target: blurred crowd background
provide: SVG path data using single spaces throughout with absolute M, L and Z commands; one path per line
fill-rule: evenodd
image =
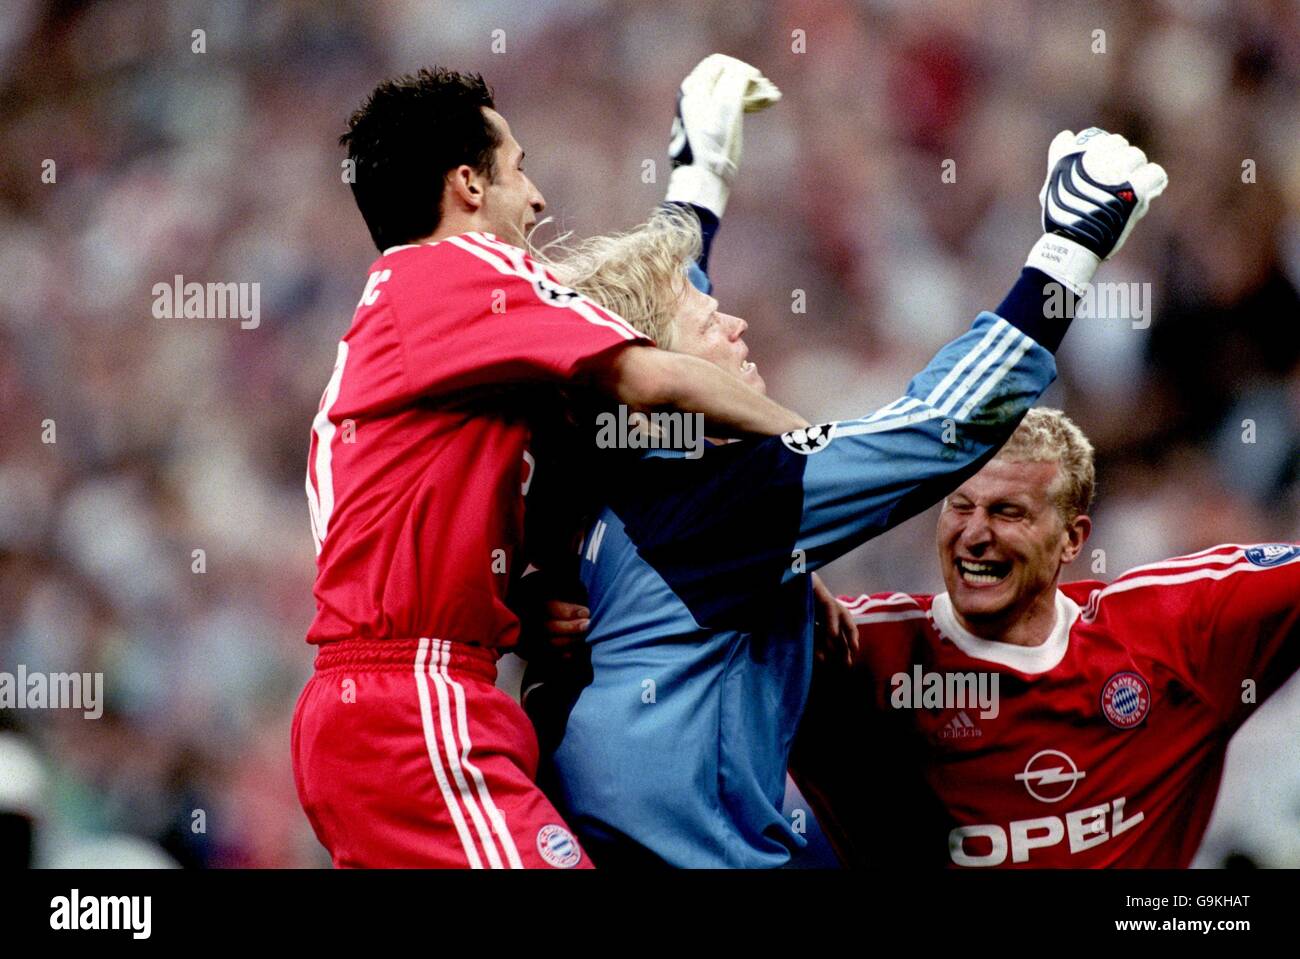
M 1094 124 L 1125 134 L 1167 168 L 1172 185 L 1100 279 L 1151 284 L 1151 326 L 1116 317 L 1076 321 L 1048 402 L 1066 408 L 1098 446 L 1099 481 L 1094 547 L 1104 550 L 1104 573 L 1082 563 L 1077 578 L 1111 578 L 1130 566 L 1223 542 L 1300 541 L 1300 7 L 1289 0 L 1082 3 L 865 0 L 454 2 L 35 2 L 5 0 L 0 42 L 0 670 L 103 671 L 107 708 L 98 721 L 68 711 L 0 711 L 0 802 L 36 821 L 36 863 L 169 862 L 189 867 L 326 865 L 296 800 L 289 760 L 289 715 L 311 665 L 313 551 L 303 486 L 310 421 L 375 253 L 340 172 L 343 120 L 381 77 L 435 63 L 484 72 L 560 227 L 582 235 L 632 226 L 661 200 L 676 85 L 701 56 L 720 50 L 755 62 L 785 91 L 782 103 L 746 123 L 744 164 L 714 251 L 712 275 L 724 309 L 749 319 L 748 343 L 775 397 L 816 421 L 859 415 L 894 398 L 935 349 L 1000 300 L 1039 232 L 1037 196 L 1053 134 Z M 1233 747 L 1219 807 L 1198 864 L 1300 865 L 1300 685 L 1293 681 L 1245 727 Z M 940 589 L 931 512 L 837 562 L 825 575 L 838 592 Z M 237 320 L 154 319 L 151 288 L 179 273 L 188 281 L 260 282 L 261 325 L 244 331 Z M 55 183 L 41 181 L 45 159 L 56 161 Z

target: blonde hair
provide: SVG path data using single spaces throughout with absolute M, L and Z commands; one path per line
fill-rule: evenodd
M 1036 407 L 1030 409 L 1005 445 L 1000 449 L 995 458 L 1010 462 L 1029 463 L 1042 462 L 1059 464 L 1058 474 L 1050 494 L 1064 522 L 1069 523 L 1075 516 L 1087 513 L 1091 507 L 1095 488 L 1094 448 L 1081 429 L 1059 409 Z
M 568 246 L 567 234 L 542 246 L 529 248 L 533 258 L 553 271 L 560 282 L 580 292 L 623 319 L 640 332 L 652 338 L 659 347 L 671 350 L 674 337 L 674 320 L 688 280 L 686 270 L 701 254 L 702 242 L 698 218 L 689 210 L 678 206 L 658 209 L 647 221 L 626 232 L 593 237 Z

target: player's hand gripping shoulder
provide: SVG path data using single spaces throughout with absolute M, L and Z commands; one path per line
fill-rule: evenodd
M 1049 146 L 1048 173 L 1039 195 L 1044 233 L 1031 252 L 1027 265 L 1042 271 L 1080 294 L 1101 262 L 1109 258 L 1122 247 L 1137 222 L 1146 214 L 1149 203 L 1163 192 L 1169 181 L 1163 167 L 1148 161 L 1144 151 L 1129 144 L 1124 137 L 1092 127 L 1077 133 L 1062 130 Z
M 673 167 L 666 198 L 670 202 L 685 203 L 706 209 L 721 218 L 741 159 L 743 114 L 761 110 L 780 100 L 780 90 L 756 68 L 735 58 L 721 54 L 712 54 L 700 62 L 684 80 L 680 88 L 669 153 Z

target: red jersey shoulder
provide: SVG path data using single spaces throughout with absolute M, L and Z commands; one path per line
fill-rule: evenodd
M 934 596 L 927 594 L 910 594 L 900 592 L 863 594 L 855 598 L 844 596 L 837 597 L 852 615 L 855 623 L 859 625 L 927 618 Z
M 1295 610 L 1296 583 L 1300 573 L 1300 546 L 1281 544 L 1225 544 L 1130 569 L 1091 596 L 1080 617 L 1082 627 L 1114 636 L 1137 654 L 1144 654 L 1169 666 L 1185 683 L 1203 690 L 1209 699 L 1222 698 L 1223 690 L 1213 691 L 1223 677 L 1259 668 L 1259 663 L 1273 655 L 1286 631 L 1277 615 L 1284 609 Z
M 467 314 L 506 321 L 503 315 L 508 305 L 513 312 L 523 306 L 534 318 L 552 322 L 574 321 L 575 336 L 603 341 L 651 341 L 620 317 L 557 280 L 555 274 L 521 248 L 486 233 L 468 232 L 433 243 L 393 248 L 372 265 L 366 291 L 359 306 L 373 306 L 386 291 L 388 304 L 395 304 L 398 316 L 436 311 L 459 322 Z
M 860 642 L 859 671 L 866 670 L 877 676 L 888 676 L 915 660 L 922 651 L 932 646 L 935 639 L 930 613 L 933 596 L 922 594 L 915 595 L 896 592 L 861 596 L 856 599 L 842 597 L 841 601 L 849 609 L 858 632 Z
M 1059 589 L 1064 595 L 1078 605 L 1081 610 L 1085 609 L 1094 595 L 1104 589 L 1107 585 L 1104 581 L 1096 580 L 1081 580 L 1068 583 L 1060 584 Z
M 1110 616 L 1122 613 L 1142 620 L 1187 613 L 1199 589 L 1210 582 L 1218 581 L 1251 565 L 1250 555 L 1255 548 L 1234 544 L 1223 544 L 1200 551 L 1134 567 L 1120 574 L 1109 584 L 1091 581 L 1068 584 L 1061 588 L 1082 607 L 1082 621 L 1089 624 L 1104 614 Z
M 475 257 L 448 240 L 438 242 L 406 245 L 393 248 L 381 255 L 370 267 L 366 288 L 358 306 L 373 306 L 382 298 L 400 308 L 409 298 L 421 302 L 434 290 L 444 294 L 448 288 L 486 284 L 495 272 L 489 264 Z
M 1122 649 L 1149 671 L 1157 662 L 1168 665 L 1177 659 L 1177 619 L 1171 601 L 1178 602 L 1182 597 L 1151 593 L 1151 589 L 1121 585 L 1128 582 L 1124 573 L 1112 583 L 1096 580 L 1084 580 L 1060 585 L 1060 591 L 1077 605 L 1080 611 L 1071 629 L 1072 647 L 1077 643 L 1086 642 L 1093 658 L 1100 656 L 1099 648 Z

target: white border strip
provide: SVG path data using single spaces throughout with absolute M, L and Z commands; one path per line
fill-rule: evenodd
M 429 648 L 429 638 L 420 638 L 414 665 L 414 673 L 426 745 L 432 767 L 444 801 L 465 851 L 470 868 L 482 869 L 482 862 L 465 822 L 463 814 L 451 790 L 439 753 L 433 721 L 431 703 L 426 674 L 426 664 Z
M 445 754 L 461 800 L 468 811 L 487 856 L 491 868 L 502 869 L 502 861 L 489 827 L 469 786 L 463 771 L 461 757 L 452 723 L 452 713 L 449 701 L 449 693 L 445 676 L 445 668 L 440 661 L 445 654 L 440 641 L 434 639 L 433 655 L 429 661 L 427 672 L 433 680 L 438 699 L 440 720 Z
M 450 677 L 447 667 L 450 656 L 450 642 L 435 640 L 440 646 L 440 656 L 438 660 L 438 668 L 442 677 L 451 687 L 455 700 L 457 724 L 462 745 L 460 763 L 469 773 L 474 782 L 475 789 L 505 853 L 511 869 L 522 869 L 523 865 L 505 818 L 493 800 L 480 770 L 470 760 L 471 741 L 468 728 L 464 691 L 460 683 Z

